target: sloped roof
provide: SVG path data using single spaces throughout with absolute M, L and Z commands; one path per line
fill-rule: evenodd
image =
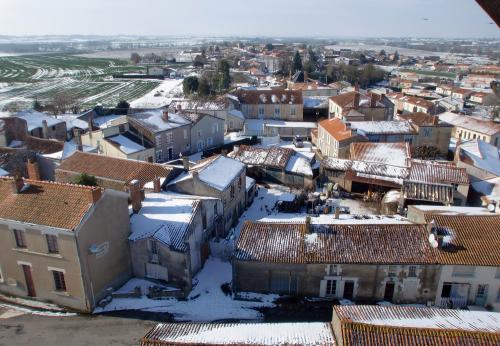
M 350 157 L 352 160 L 381 163 L 402 167 L 408 167 L 410 163 L 411 153 L 409 143 L 375 143 L 365 142 L 363 143 L 351 143 L 350 152 Z
M 151 329 L 142 340 L 142 346 L 174 345 L 212 345 L 241 346 L 252 345 L 269 346 L 282 345 L 295 346 L 302 345 L 307 346 L 328 345 L 335 346 L 335 342 L 330 323 L 324 322 L 312 322 L 307 323 L 173 323 L 159 324 Z
M 2 219 L 18 221 L 24 223 L 40 225 L 70 230 L 74 230 L 82 220 L 93 204 L 93 193 L 100 194 L 100 188 L 50 182 L 46 182 L 30 180 L 24 180 L 25 188 L 19 193 L 13 193 L 13 178 L 0 178 L 0 218 Z
M 242 104 L 303 104 L 302 92 L 299 90 L 273 89 L 274 90 L 245 90 L 239 89 L 234 94 L 239 100 Z
M 360 93 L 352 90 L 351 92 L 349 92 L 330 97 L 330 100 L 339 106 L 343 108 L 347 106 L 353 106 L 354 104 L 355 95 Z
M 333 137 L 338 141 L 346 140 L 353 137 L 353 133 L 351 129 L 349 129 L 346 125 L 341 119 L 337 118 L 333 118 L 331 119 L 327 119 L 319 122 L 318 126 L 322 128 Z
M 356 129 L 362 133 L 367 134 L 415 134 L 416 132 L 408 121 L 357 121 L 350 124 L 355 129 Z
M 179 199 L 164 193 L 147 193 L 138 214 L 134 214 L 131 219 L 131 233 L 128 240 L 135 241 L 149 237 L 152 237 L 173 249 L 179 251 L 187 251 L 189 248 L 186 242 L 186 238 L 192 218 L 196 211 L 199 205 L 199 200 L 183 199 Z
M 191 121 L 183 117 L 178 114 L 169 112 L 167 122 L 163 118 L 163 110 L 152 110 L 150 111 L 144 112 L 131 115 L 128 116 L 129 122 L 136 123 L 144 127 L 154 133 L 160 132 L 173 129 L 191 124 Z
M 64 123 L 64 121 L 55 118 L 47 115 L 47 114 L 32 110 L 25 110 L 27 111 L 18 112 L 13 116 L 23 119 L 27 122 L 28 131 L 31 131 L 37 128 L 41 128 L 43 120 L 47 121 L 47 124 L 49 127 Z
M 64 160 L 56 170 L 69 171 L 79 173 L 86 173 L 93 176 L 115 180 L 122 181 L 126 184 L 135 179 L 139 180 L 141 187 L 148 182 L 152 181 L 157 177 L 163 177 L 169 180 L 174 174 L 174 169 L 164 165 L 140 161 L 114 158 L 101 155 L 81 152 L 77 151 L 68 158 Z
M 452 164 L 441 164 L 430 161 L 412 160 L 410 170 L 410 174 L 407 180 L 415 182 L 420 182 L 434 184 L 469 184 L 469 178 L 465 169 L 456 167 Z
M 459 216 L 425 213 L 425 220 L 429 223 L 434 221 L 439 231 L 443 232 L 450 236 L 451 241 L 449 245 L 440 248 L 438 252 L 438 259 L 441 264 L 462 265 L 489 266 L 500 266 L 500 215 L 488 216 Z
M 359 305 L 345 306 L 335 305 L 334 314 L 339 318 L 341 335 L 337 335 L 345 346 L 364 345 L 403 345 L 407 346 L 436 345 L 452 346 L 457 345 L 497 345 L 500 341 L 500 331 L 497 314 L 489 312 L 484 312 L 444 309 L 394 306 L 387 307 Z
M 460 160 L 473 165 L 488 172 L 495 174 L 500 177 L 500 150 L 494 146 L 479 139 L 475 139 L 465 143 L 462 143 L 459 147 L 460 152 L 459 154 Z
M 409 121 L 414 124 L 418 126 L 435 126 L 437 125 L 439 121 L 439 117 L 435 115 L 431 115 L 426 113 L 418 112 L 414 112 L 416 113 L 400 114 L 399 113 L 398 118 Z
M 461 115 L 450 112 L 446 112 L 439 115 L 440 120 L 444 122 L 448 123 L 456 127 L 460 127 L 468 130 L 484 134 L 491 136 L 500 133 L 500 124 L 494 122 L 489 120 L 484 120 L 465 115 Z
M 244 164 L 236 160 L 221 155 L 217 155 L 201 161 L 190 169 L 190 173 L 197 170 L 199 179 L 202 181 L 218 190 L 223 191 L 238 177 L 245 168 Z
M 234 159 L 249 165 L 259 165 L 276 168 L 284 169 L 294 152 L 294 150 L 289 148 L 276 147 L 274 146 L 269 148 L 241 145 L 237 152 L 233 152 L 232 155 Z
M 355 224 L 311 225 L 311 233 L 306 233 L 306 224 L 288 223 L 272 223 L 247 221 L 244 225 L 237 243 L 235 251 L 235 258 L 244 261 L 252 261 L 276 263 L 346 263 L 369 264 L 429 264 L 436 263 L 435 250 L 430 247 L 428 240 L 428 233 L 425 226 L 412 224 Z

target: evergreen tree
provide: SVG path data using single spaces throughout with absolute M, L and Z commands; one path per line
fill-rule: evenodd
M 210 93 L 210 85 L 208 81 L 205 77 L 203 77 L 199 79 L 198 88 L 197 87 L 198 95 L 201 96 L 208 96 Z
M 399 61 L 399 54 L 397 50 L 396 50 L 393 57 L 393 62 L 395 62 Z
M 189 95 L 198 90 L 199 86 L 199 81 L 197 77 L 195 76 L 191 76 L 186 78 L 185 78 L 183 82 L 183 91 L 185 95 Z
M 230 84 L 230 68 L 229 64 L 227 60 L 221 59 L 218 64 L 217 73 L 217 86 L 219 90 L 225 90 L 229 88 Z
M 298 51 L 296 51 L 294 56 L 293 59 L 293 71 L 294 73 L 298 71 L 302 71 L 303 70 L 302 61 L 301 57 Z
M 82 173 L 76 177 L 75 178 L 73 182 L 76 184 L 80 185 L 93 186 L 97 186 L 97 180 L 95 176 L 89 175 L 85 173 Z
M 36 99 L 33 102 L 32 107 L 35 111 L 39 111 L 39 112 L 43 110 L 43 107 L 40 102 Z

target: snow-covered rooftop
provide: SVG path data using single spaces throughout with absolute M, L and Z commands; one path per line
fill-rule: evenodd
M 32 110 L 28 110 L 26 111 L 18 112 L 15 116 L 23 119 L 27 122 L 28 132 L 38 128 L 42 127 L 42 121 L 46 119 L 48 127 L 54 126 L 63 122 L 63 121 L 47 115 L 43 113 Z
M 149 111 L 132 115 L 130 117 L 144 126 L 154 132 L 159 132 L 168 130 L 176 128 L 182 126 L 191 124 L 191 122 L 185 118 L 177 114 L 173 113 L 168 113 L 168 120 L 164 120 L 162 110 L 153 110 Z
M 131 233 L 128 240 L 135 241 L 149 237 L 152 237 L 166 245 L 178 251 L 186 251 L 188 248 L 185 242 L 185 238 L 193 215 L 198 205 L 198 201 L 189 199 L 178 199 L 164 193 L 147 193 L 138 214 L 134 214 L 131 219 Z
M 351 123 L 352 128 L 357 130 L 365 134 L 414 134 L 415 132 L 411 125 L 409 121 L 357 121 Z
M 120 134 L 119 135 L 113 136 L 106 138 L 106 140 L 110 141 L 117 144 L 119 150 L 126 154 L 132 154 L 146 149 L 145 147 Z
M 220 156 L 206 163 L 202 163 L 193 167 L 193 168 L 199 171 L 198 175 L 200 180 L 221 191 L 225 190 L 233 180 L 237 178 L 245 168 L 244 164 L 236 160 L 224 156 Z
M 462 144 L 461 143 L 460 148 L 461 152 L 467 155 L 473 162 L 475 166 L 486 171 L 500 176 L 500 150 L 494 146 L 487 143 L 478 139 L 476 139 Z
M 288 173 L 289 172 L 301 175 L 309 176 L 313 177 L 313 174 L 310 162 L 304 157 L 298 154 L 294 154 L 296 155 L 292 155 L 288 161 L 287 165 L 285 169 Z

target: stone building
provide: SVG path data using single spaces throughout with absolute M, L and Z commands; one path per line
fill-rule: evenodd
M 398 303 L 426 303 L 434 300 L 436 293 L 436 281 L 439 274 L 435 251 L 428 242 L 428 233 L 425 226 L 409 224 L 347 224 L 311 225 L 306 218 L 306 224 L 288 223 L 256 222 L 246 221 L 235 248 L 233 263 L 233 285 L 236 292 L 278 293 L 343 299 L 370 302 L 383 300 Z
M 275 90 L 238 90 L 233 94 L 239 99 L 241 110 L 246 119 L 269 119 L 291 121 L 303 121 L 303 101 L 302 92 L 299 90 L 273 89 Z

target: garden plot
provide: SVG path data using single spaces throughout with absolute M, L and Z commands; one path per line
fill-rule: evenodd
M 67 91 L 76 94 L 80 100 L 82 108 L 91 108 L 98 104 L 105 106 L 115 106 L 119 101 L 124 100 L 131 102 L 147 94 L 161 84 L 159 80 L 133 79 L 114 79 L 109 77 L 119 74 L 144 71 L 143 67 L 126 65 L 125 61 L 113 59 L 94 59 L 70 55 L 39 55 L 0 57 L 0 110 L 7 104 L 14 102 L 22 102 L 29 106 L 34 99 L 44 103 L 50 102 L 53 95 L 61 91 Z

